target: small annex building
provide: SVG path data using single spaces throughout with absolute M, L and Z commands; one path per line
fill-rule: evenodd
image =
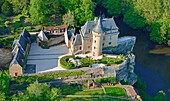
M 12 54 L 13 52 L 13 58 L 10 64 L 9 68 L 9 72 L 10 76 L 19 76 L 23 74 L 23 68 L 25 67 L 26 59 L 25 57 L 28 55 L 30 46 L 31 46 L 31 36 L 27 30 L 25 28 L 22 33 L 20 35 L 18 39 L 15 39 L 12 45 L 12 50 L 13 48 Z
M 68 26 L 66 24 L 62 24 L 64 25 L 52 26 L 45 27 L 45 31 L 50 34 L 56 35 L 60 35 L 64 34 L 64 33 L 67 29 Z

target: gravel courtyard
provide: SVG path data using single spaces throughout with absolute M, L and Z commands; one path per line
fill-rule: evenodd
M 36 73 L 44 71 L 51 69 L 56 68 L 56 67 L 60 70 L 62 70 L 62 68 L 61 67 L 57 67 L 58 66 L 58 60 L 61 55 L 64 55 L 68 53 L 69 52 L 65 44 L 63 44 L 51 47 L 48 49 L 42 49 L 39 45 L 38 47 L 37 43 L 32 43 L 31 46 L 27 62 L 28 66 L 30 64 L 35 64 L 36 66 Z

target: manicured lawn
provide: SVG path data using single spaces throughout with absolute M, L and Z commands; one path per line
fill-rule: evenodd
M 61 98 L 60 101 L 130 101 L 128 100 L 114 99 L 112 98 Z
M 116 96 L 126 96 L 126 94 L 125 90 L 119 87 L 107 87 L 105 88 L 106 92 L 107 95 Z
M 107 66 L 109 66 L 115 64 L 121 64 L 124 60 L 125 59 L 118 58 L 104 57 L 102 59 L 94 60 L 88 57 L 83 58 L 79 57 L 71 56 L 73 55 L 67 55 L 69 56 L 65 56 L 60 59 L 60 63 L 61 67 L 65 68 L 66 69 L 74 69 L 84 67 L 91 67 L 92 65 L 93 64 L 98 63 L 102 63 L 106 65 Z M 75 61 L 76 59 L 80 60 L 80 64 L 82 64 L 78 66 L 68 60 L 71 58 L 73 58 Z
M 75 95 L 104 95 L 104 93 L 102 89 L 98 90 L 94 90 L 82 91 L 76 92 Z

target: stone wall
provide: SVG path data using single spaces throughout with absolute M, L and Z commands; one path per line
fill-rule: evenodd
M 128 52 L 132 52 L 134 46 L 136 41 L 136 37 L 132 36 L 127 36 L 119 38 L 118 39 L 118 45 L 114 47 L 109 47 L 103 48 L 102 52 L 105 54 L 122 54 L 126 55 Z

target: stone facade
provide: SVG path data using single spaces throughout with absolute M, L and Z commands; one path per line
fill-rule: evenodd
M 93 21 L 87 21 L 84 26 L 82 26 L 78 33 L 69 33 L 74 31 L 70 30 L 69 30 L 65 32 L 65 42 L 67 46 L 71 50 L 72 54 L 76 54 L 80 52 L 85 54 L 86 53 L 92 53 L 93 56 L 98 56 L 102 54 L 102 49 L 106 47 L 112 47 L 117 46 L 118 40 L 119 30 L 118 32 L 118 27 L 117 27 L 113 18 L 103 18 L 105 19 L 98 18 L 100 19 L 96 19 Z M 67 37 L 71 35 L 71 38 L 69 38 Z M 82 37 L 76 37 L 80 35 Z M 81 47 L 81 48 L 78 47 L 82 46 Z M 69 45 L 70 42 L 70 47 Z M 76 43 L 78 44 L 73 44 Z M 76 48 L 77 50 L 74 49 Z M 77 41 L 78 40 L 80 41 Z
M 23 74 L 22 67 L 18 64 L 12 64 L 9 69 L 10 76 L 21 76 Z

